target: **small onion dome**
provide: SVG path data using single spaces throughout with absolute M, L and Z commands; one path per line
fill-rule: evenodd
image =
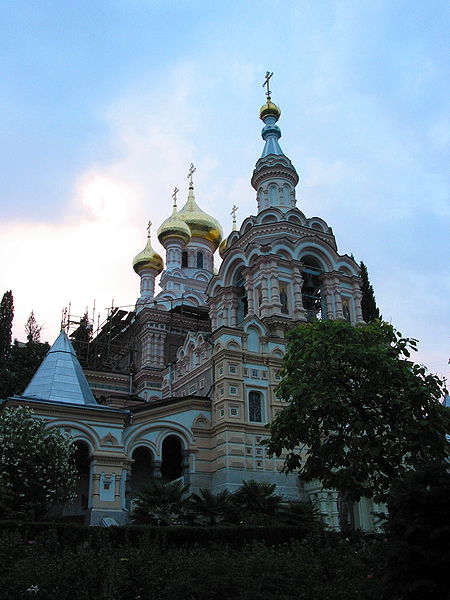
M 191 232 L 188 226 L 180 217 L 175 206 L 174 205 L 172 215 L 165 220 L 158 229 L 157 235 L 159 240 L 162 245 L 169 239 L 180 239 L 185 245 L 191 240 Z
M 268 98 L 267 102 L 261 107 L 259 115 L 260 119 L 264 121 L 265 117 L 270 116 L 274 116 L 277 121 L 281 115 L 281 111 L 277 105 L 275 104 Z
M 224 255 L 227 248 L 227 238 L 224 238 L 220 244 L 218 250 L 220 256 L 222 259 Z
M 143 251 L 142 251 L 134 258 L 133 263 L 133 268 L 135 272 L 139 275 L 144 269 L 154 269 L 157 273 L 157 274 L 161 273 L 164 268 L 164 265 L 162 257 L 152 249 L 150 234 L 148 234 L 147 243 Z
M 188 199 L 186 203 L 179 213 L 180 218 L 188 225 L 192 236 L 198 237 L 209 241 L 213 243 L 216 250 L 219 245 L 223 235 L 220 223 L 214 218 L 210 216 L 200 209 L 196 203 L 193 190 L 193 186 L 192 183 L 189 187 L 189 192 Z

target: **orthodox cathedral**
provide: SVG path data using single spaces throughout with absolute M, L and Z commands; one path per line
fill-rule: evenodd
M 332 230 L 322 218 L 305 216 L 296 205 L 296 189 L 299 179 L 296 169 L 280 147 L 279 108 L 272 102 L 267 79 L 267 100 L 260 110 L 264 146 L 250 180 L 256 194 L 255 214 L 247 217 L 238 229 L 233 206 L 233 228 L 225 239 L 219 222 L 200 208 L 201 202 L 195 198 L 194 167 L 190 167 L 188 196 L 184 206 L 178 210 L 175 188 L 172 214 L 158 227 L 157 236 L 165 250 L 165 259 L 153 250 L 149 225 L 145 248 L 133 259 L 133 268 L 140 279 L 140 295 L 132 312 L 113 308 L 104 327 L 84 347 L 63 329 L 22 396 L 10 398 L 7 405 L 27 404 L 52 427 L 57 427 L 74 440 L 80 480 L 77 498 L 65 514 L 83 516 L 86 524 L 97 524 L 107 517 L 126 524 L 134 497 L 151 478 L 182 479 L 195 491 L 203 487 L 215 492 L 237 489 L 245 479 L 275 483 L 280 494 L 289 499 L 311 497 L 331 527 L 338 527 L 338 505 L 336 491 L 323 489 L 320 482 L 302 483 L 296 474 L 281 473 L 283 459 L 267 455 L 263 441 L 267 434 L 265 426 L 283 408 L 275 393 L 285 350 L 285 333 L 294 326 L 318 319 L 345 319 L 355 324 L 362 322 L 359 268 L 351 257 L 339 254 Z M 351 518 L 357 528 L 373 529 L 373 512 L 379 509 L 367 499 L 352 507 Z M 215 252 L 222 258 L 218 272 L 214 268 Z M 155 290 L 155 280 L 159 276 L 159 290 Z

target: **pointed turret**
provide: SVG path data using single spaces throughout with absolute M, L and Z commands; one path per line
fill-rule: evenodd
M 66 403 L 82 405 L 97 404 L 79 362 L 73 347 L 66 333 L 62 330 L 55 342 L 48 352 L 43 361 L 25 390 L 22 396 L 30 398 L 58 403 Z
M 284 154 L 278 142 L 281 136 L 281 130 L 276 124 L 281 114 L 279 107 L 272 102 L 269 87 L 269 79 L 274 74 L 267 72 L 263 87 L 267 85 L 267 100 L 260 110 L 260 119 L 265 123 L 261 133 L 265 144 L 261 158 L 257 162 L 252 176 L 251 183 L 257 193 L 258 212 L 271 207 L 276 207 L 285 212 L 296 205 L 295 188 L 299 180 L 298 174 L 291 162 Z

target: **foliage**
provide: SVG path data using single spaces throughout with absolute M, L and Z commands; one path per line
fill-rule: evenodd
M 283 498 L 275 493 L 276 485 L 264 482 L 244 481 L 235 493 L 231 494 L 226 489 L 216 494 L 206 489 L 202 489 L 186 498 L 188 487 L 177 481 L 167 483 L 160 480 L 155 480 L 137 496 L 131 517 L 133 522 L 137 524 L 168 525 L 200 523 L 215 527 L 219 523 L 230 525 L 235 524 L 246 526 L 252 525 L 278 527 L 283 526 L 299 526 L 308 531 L 319 530 L 323 527 L 320 515 L 310 502 L 294 501 L 283 503 Z
M 361 261 L 360 265 L 361 273 L 361 288 L 362 296 L 361 300 L 362 316 L 365 322 L 368 323 L 382 318 L 376 303 L 373 287 L 370 283 L 366 265 Z
M 382 583 L 383 597 L 387 600 L 399 598 L 406 600 L 437 600 L 445 597 L 450 583 L 448 571 L 450 560 L 450 551 L 448 543 L 450 532 L 450 514 L 448 508 L 448 503 L 450 496 L 450 476 L 445 465 L 441 463 L 431 463 L 420 470 L 409 473 L 403 478 L 395 483 L 390 493 L 388 501 L 389 514 L 387 526 L 387 532 L 390 539 L 387 549 L 387 559 Z
M 275 517 L 282 502 L 282 496 L 275 494 L 276 485 L 266 482 L 258 482 L 253 480 L 244 481 L 239 489 L 233 494 L 233 503 L 242 510 L 242 521 L 246 523 L 259 523 L 269 522 L 263 517 Z
M 48 343 L 31 342 L 27 342 L 24 346 L 15 342 L 11 348 L 10 365 L 11 382 L 12 388 L 8 395 L 21 394 L 23 393 L 51 347 Z
M 8 359 L 11 343 L 12 329 L 12 325 L 14 313 L 13 296 L 11 291 L 6 291 L 3 296 L 0 305 L 0 368 L 3 368 L 3 363 Z
M 289 333 L 287 351 L 277 396 L 287 404 L 269 426 L 271 435 L 267 443 L 269 452 L 280 456 L 286 448 L 284 471 L 297 470 L 304 481 L 320 480 L 326 488 L 334 488 L 349 500 L 356 501 L 365 496 L 372 497 L 379 503 L 385 499 L 392 480 L 433 458 L 444 461 L 448 455 L 449 445 L 444 435 L 449 429 L 450 415 L 440 403 L 444 384 L 423 367 L 405 360 L 415 348 L 417 341 L 404 338 L 388 324 L 379 321 L 356 327 L 344 322 L 326 320 L 297 327 Z
M 80 361 L 84 362 L 87 357 L 88 345 L 92 338 L 92 324 L 90 323 L 87 311 L 80 320 L 78 328 L 70 335 L 70 339 Z
M 27 338 L 27 342 L 36 344 L 40 343 L 40 336 L 42 329 L 42 325 L 38 326 L 33 309 L 29 316 L 25 325 L 25 331 Z
M 320 511 L 313 504 L 310 500 L 305 501 L 301 500 L 292 500 L 281 506 L 278 516 L 280 522 L 288 526 L 303 527 L 314 529 L 323 529 L 324 526 L 321 520 Z
M 230 510 L 231 500 L 231 495 L 227 489 L 215 494 L 207 489 L 200 489 L 198 494 L 194 493 L 190 496 L 188 506 L 194 515 L 198 515 L 205 520 L 208 524 L 212 526 L 225 519 Z
M 12 346 L 10 340 L 11 336 L 9 334 L 9 346 L 6 358 L 2 362 L 0 359 L 0 398 L 6 398 L 18 394 L 22 394 L 50 348 L 49 344 L 45 343 L 40 343 L 40 334 L 42 327 L 37 325 L 34 312 L 32 311 L 25 325 L 28 340 L 26 344 L 21 343 L 16 340 Z
M 351 544 L 335 536 L 318 536 L 273 547 L 257 542 L 239 547 L 216 545 L 178 548 L 142 538 L 139 544 L 131 546 L 125 542 L 113 547 L 104 538 L 102 544 L 93 544 L 88 541 L 78 545 L 61 545 L 51 529 L 37 538 L 27 539 L 13 532 L 4 532 L 0 538 L 0 559 L 2 566 L 2 588 L 0 594 L 1 600 L 14 600 L 34 595 L 26 591 L 35 586 L 36 597 L 46 600 L 74 597 L 78 600 L 168 600 L 260 600 L 364 600 L 370 585 L 364 560 Z
M 43 516 L 51 506 L 65 504 L 73 499 L 76 486 L 76 470 L 70 459 L 74 449 L 58 430 L 47 430 L 44 421 L 33 417 L 33 411 L 27 407 L 6 408 L 0 416 L 0 486 L 8 491 L 3 501 L 4 516 L 11 516 L 22 519 L 32 519 Z
M 137 497 L 134 502 L 134 506 L 131 518 L 134 523 L 160 525 L 166 526 L 175 523 L 183 514 L 183 510 L 187 501 L 186 495 L 190 486 L 185 486 L 181 480 L 177 480 L 168 482 L 156 479 L 149 484 Z

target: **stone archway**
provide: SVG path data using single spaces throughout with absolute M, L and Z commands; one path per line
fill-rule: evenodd
M 77 472 L 78 480 L 76 496 L 72 503 L 65 508 L 63 514 L 67 517 L 78 517 L 84 521 L 90 506 L 89 500 L 90 494 L 90 473 L 91 459 L 89 447 L 84 441 L 74 441 L 75 451 L 73 455 L 72 460 L 75 465 Z
M 169 435 L 163 440 L 162 447 L 162 457 L 161 472 L 162 478 L 168 481 L 180 478 L 183 474 L 184 469 L 183 460 L 183 450 L 180 438 L 174 435 Z
M 131 497 L 134 498 L 155 478 L 155 463 L 153 454 L 150 449 L 145 446 L 139 446 L 132 452 L 132 457 L 133 461 L 131 466 L 130 489 Z

